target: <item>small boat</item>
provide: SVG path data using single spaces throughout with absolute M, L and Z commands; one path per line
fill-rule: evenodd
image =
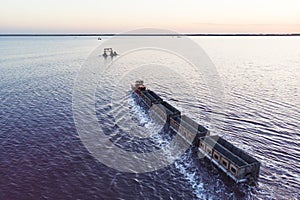
M 118 55 L 116 51 L 112 51 L 114 50 L 111 48 L 104 48 L 104 53 L 102 55 L 105 57 L 109 56 L 114 57 Z

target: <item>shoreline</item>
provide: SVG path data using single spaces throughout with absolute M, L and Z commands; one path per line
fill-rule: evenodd
M 241 33 L 233 34 L 206 34 L 196 33 L 188 34 L 190 33 L 184 34 L 150 34 L 152 33 L 146 34 L 119 34 L 113 33 L 99 34 L 95 33 L 87 34 L 82 34 L 80 33 L 76 34 L 70 33 L 72 34 L 0 34 L 0 37 L 18 37 L 22 36 L 23 37 L 42 36 L 61 36 L 59 37 L 66 36 L 86 37 L 95 36 L 99 37 L 108 36 L 300 36 L 300 33 L 282 34 L 275 34 L 271 33 L 261 34 L 239 34 Z

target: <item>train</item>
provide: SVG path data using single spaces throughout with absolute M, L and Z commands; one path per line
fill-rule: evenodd
M 131 85 L 132 92 L 139 103 L 146 107 L 150 112 L 158 121 L 168 125 L 170 129 L 180 136 L 194 148 L 197 152 L 210 161 L 233 180 L 237 183 L 254 183 L 258 180 L 261 163 L 256 159 L 218 135 L 211 135 L 209 130 L 186 115 L 182 115 L 179 110 L 164 100 L 153 91 L 147 88 L 144 84 L 143 80 L 137 80 L 135 83 Z

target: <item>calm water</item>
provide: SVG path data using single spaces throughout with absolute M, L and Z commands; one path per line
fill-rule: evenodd
M 171 55 L 165 55 L 152 50 L 138 51 L 118 59 L 99 79 L 99 86 L 96 91 L 96 110 L 98 121 L 107 134 L 117 134 L 120 130 L 112 128 L 116 123 L 126 131 L 141 129 L 149 133 L 157 129 L 146 114 L 133 101 L 129 92 L 129 84 L 137 77 L 143 78 L 148 86 L 159 93 L 163 98 L 197 121 L 210 128 L 213 134 L 219 134 L 258 159 L 262 163 L 260 177 L 256 186 L 236 185 L 213 166 L 189 150 L 171 165 L 157 171 L 141 174 L 122 173 L 106 166 L 97 160 L 86 150 L 77 134 L 72 112 L 72 95 L 74 82 L 81 67 L 89 56 L 101 42 L 108 40 L 97 41 L 95 37 L 17 37 L 1 37 L 0 42 L 0 191 L 0 199 L 300 199 L 300 143 L 300 99 L 299 95 L 300 83 L 300 37 L 197 37 L 193 38 L 205 51 L 217 68 L 223 87 L 224 97 L 221 105 L 219 99 L 210 94 L 202 78 L 195 79 L 194 72 L 186 69 L 186 64 L 181 60 Z M 169 141 L 170 137 L 158 137 L 154 135 L 150 144 L 143 144 L 142 140 L 133 141 L 128 137 L 116 139 L 119 146 L 143 151 L 143 148 L 159 148 Z M 147 65 L 150 58 L 154 58 L 165 66 Z M 130 66 L 137 63 L 144 66 L 142 70 L 130 70 Z M 122 76 L 121 72 L 129 72 L 117 82 L 115 77 Z M 211 118 L 219 119 L 211 124 Z M 118 122 L 110 116 L 117 116 Z M 111 106 L 108 102 L 113 102 L 115 106 Z M 194 85 L 191 89 L 187 84 Z M 104 59 L 99 57 L 93 59 Z

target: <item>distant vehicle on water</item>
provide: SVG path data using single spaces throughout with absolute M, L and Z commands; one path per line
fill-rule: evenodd
M 105 57 L 106 58 L 108 56 L 114 57 L 118 55 L 116 51 L 115 50 L 114 52 L 112 48 L 104 48 L 104 53 L 102 54 L 104 58 Z

